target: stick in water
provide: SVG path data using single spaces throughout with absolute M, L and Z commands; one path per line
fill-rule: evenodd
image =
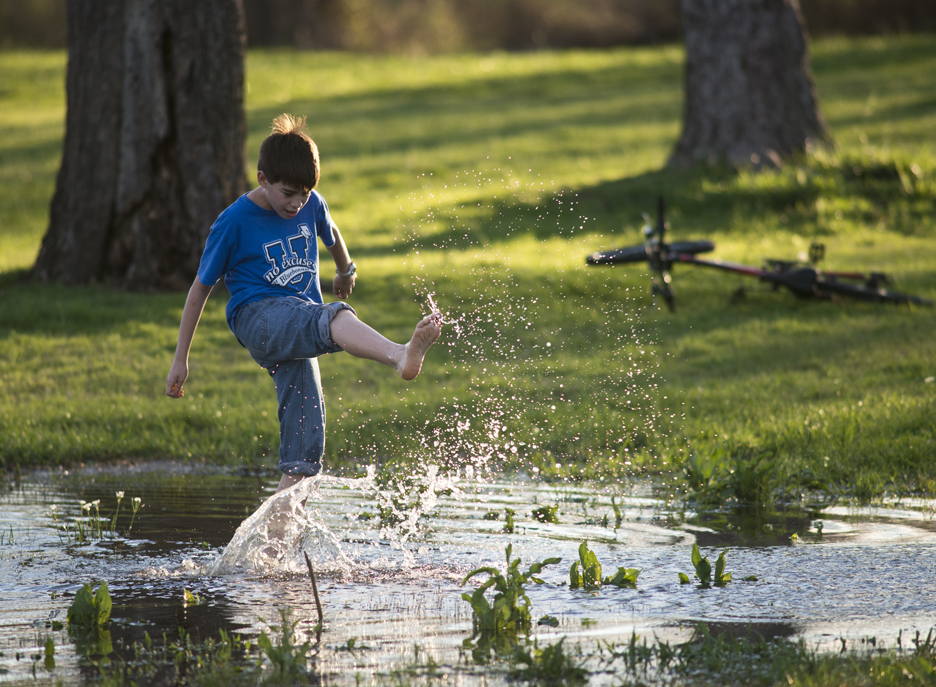
M 311 562 L 307 553 L 303 551 L 309 572 L 311 580 L 314 598 L 316 604 L 318 616 L 318 621 L 321 626 L 323 623 L 323 613 L 317 588 L 316 580 Z

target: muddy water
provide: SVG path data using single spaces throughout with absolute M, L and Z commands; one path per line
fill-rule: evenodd
M 50 634 L 56 645 L 54 675 L 71 683 L 85 679 L 67 633 L 49 624 L 63 619 L 79 585 L 107 580 L 114 603 L 111 628 L 114 644 L 175 635 L 179 627 L 202 637 L 216 636 L 219 628 L 253 635 L 279 620 L 277 607 L 292 607 L 301 637 L 318 617 L 300 548 L 310 554 L 316 567 L 326 623 L 315 668 L 335 684 L 354 684 L 359 677 L 369 682 L 412 659 L 414 647 L 454 670 L 461 684 L 491 683 L 483 668 L 472 667 L 459 650 L 471 629 L 470 608 L 460 597 L 462 576 L 479 566 L 503 566 L 506 544 L 526 564 L 557 555 L 564 561 L 543 571 L 544 585 L 529 587 L 534 617 L 554 615 L 560 626 L 537 628 L 543 641 L 565 636 L 588 651 L 600 640 L 626 641 L 633 633 L 670 640 L 686 638 L 697 620 L 722 627 L 753 624 L 768 636 L 804 636 L 813 644 L 836 645 L 840 637 L 888 639 L 936 626 L 936 536 L 932 502 L 905 503 L 871 509 L 834 508 L 728 531 L 668 510 L 642 485 L 629 485 L 613 493 L 583 485 L 559 487 L 524 481 L 437 480 L 412 517 L 406 533 L 381 527 L 379 489 L 368 481 L 323 477 L 306 496 L 302 529 L 284 552 L 249 541 L 237 556 L 223 552 L 244 520 L 273 493 L 276 476 L 234 474 L 156 464 L 120 469 L 34 475 L 0 497 L 0 683 L 51 675 L 33 657 Z M 569 568 L 585 538 L 609 575 L 619 566 L 641 568 L 637 590 L 603 588 L 597 592 L 572 591 L 567 586 Z M 678 582 L 677 572 L 691 574 L 690 549 L 696 541 L 712 562 L 725 545 L 734 582 L 724 588 L 704 590 Z M 118 490 L 124 493 L 115 535 L 91 542 L 76 543 L 75 519 L 82 515 L 80 503 L 98 500 L 104 530 L 110 527 Z M 557 524 L 538 523 L 529 514 L 540 506 L 559 506 Z M 513 535 L 503 532 L 506 508 L 516 511 Z M 128 535 L 133 497 L 143 502 Z M 198 603 L 185 603 L 185 590 L 197 596 Z M 611 496 L 622 518 L 616 528 Z

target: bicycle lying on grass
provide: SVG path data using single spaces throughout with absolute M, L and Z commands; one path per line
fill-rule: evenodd
M 716 245 L 710 240 L 702 240 L 665 243 L 667 224 L 664 217 L 664 202 L 661 197 L 658 201 L 658 218 L 655 226 L 651 226 L 650 218 L 645 214 L 646 225 L 643 230 L 645 243 L 641 245 L 594 253 L 586 257 L 586 263 L 596 266 L 648 262 L 653 280 L 652 293 L 662 297 L 671 311 L 675 309 L 675 297 L 672 290 L 672 266 L 677 263 L 708 267 L 754 277 L 773 286 L 774 290 L 786 288 L 798 297 L 831 300 L 843 297 L 875 302 L 932 306 L 933 300 L 886 290 L 881 286 L 892 281 L 888 275 L 878 272 L 869 273 L 821 271 L 814 266 L 824 258 L 824 245 L 814 242 L 810 247 L 808 264 L 797 261 L 766 260 L 762 268 L 717 260 L 697 258 L 698 254 L 713 251 Z

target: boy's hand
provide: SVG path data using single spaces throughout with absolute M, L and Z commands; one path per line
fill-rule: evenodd
M 175 398 L 181 398 L 184 394 L 183 386 L 188 374 L 188 368 L 187 364 L 174 362 L 167 378 L 166 395 Z
M 333 281 L 333 291 L 336 297 L 343 300 L 348 298 L 351 294 L 356 278 L 356 274 L 351 274 L 353 275 L 345 276 L 337 275 Z

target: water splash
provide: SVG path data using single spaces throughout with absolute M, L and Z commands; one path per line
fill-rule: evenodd
M 458 474 L 442 474 L 438 465 L 426 464 L 424 471 L 414 470 L 403 472 L 390 472 L 381 480 L 374 465 L 369 466 L 366 479 L 372 488 L 381 518 L 380 536 L 403 554 L 402 567 L 412 567 L 415 563 L 413 555 L 407 544 L 423 530 L 423 518 L 437 506 L 440 496 L 460 496 Z
M 291 487 L 270 496 L 253 514 L 243 521 L 221 555 L 207 568 L 208 575 L 224 575 L 249 571 L 263 574 L 281 572 L 304 574 L 306 570 L 305 555 L 309 557 L 316 571 L 326 574 L 345 575 L 357 567 L 357 561 L 343 549 L 341 540 L 326 523 L 321 512 L 323 487 L 349 489 L 357 492 L 362 500 L 376 505 L 379 515 L 379 537 L 402 555 L 400 559 L 380 562 L 384 568 L 410 568 L 416 563 L 408 545 L 417 534 L 423 531 L 424 517 L 435 508 L 441 495 L 460 495 L 457 476 L 440 474 L 437 466 L 429 465 L 425 471 L 389 472 L 379 476 L 375 465 L 370 465 L 365 477 L 356 479 L 319 476 L 302 480 Z
M 564 464 L 593 465 L 611 457 L 626 467 L 636 452 L 647 450 L 654 438 L 666 433 L 677 416 L 658 402 L 659 361 L 653 331 L 642 322 L 640 308 L 631 304 L 629 291 L 611 271 L 585 270 L 583 257 L 595 244 L 595 231 L 585 228 L 590 219 L 579 211 L 577 192 L 554 192 L 530 170 L 492 169 L 459 173 L 411 195 L 412 219 L 398 229 L 412 261 L 414 293 L 434 312 L 444 310 L 446 329 L 441 345 L 448 347 L 448 364 L 452 377 L 471 380 L 439 405 L 430 419 L 416 422 L 406 435 L 419 437 L 421 454 L 447 469 L 469 467 L 483 474 L 499 463 L 523 467 L 532 474 Z M 554 296 L 542 296 L 542 280 L 550 282 Z M 598 294 L 614 294 L 614 298 L 597 298 Z M 563 384 L 575 375 L 575 383 Z
M 263 572 L 301 572 L 307 569 L 303 553 L 308 555 L 316 569 L 325 572 L 341 572 L 349 568 L 353 562 L 342 552 L 341 542 L 327 526 L 315 506 L 321 498 L 320 486 L 323 479 L 336 479 L 319 476 L 302 480 L 296 484 L 267 498 L 259 508 L 240 525 L 221 555 L 208 569 L 208 575 L 222 575 L 248 571 Z

